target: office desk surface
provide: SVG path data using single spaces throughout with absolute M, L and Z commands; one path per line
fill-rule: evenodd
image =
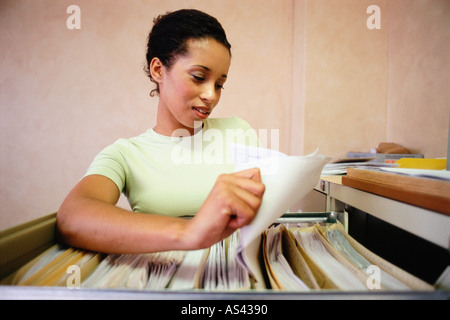
M 342 177 L 342 184 L 354 188 L 413 205 L 440 213 L 450 215 L 450 182 L 446 180 L 413 176 L 402 174 L 387 172 L 349 168 L 347 171 L 347 175 Z
M 450 215 L 439 212 L 413 203 L 409 203 L 400 199 L 394 199 L 392 195 L 388 194 L 379 194 L 365 190 L 359 189 L 345 184 L 343 180 L 346 179 L 346 176 L 323 176 L 315 189 L 327 195 L 327 211 L 337 211 L 342 209 L 344 204 L 351 206 L 418 236 L 442 247 L 448 249 L 450 242 Z M 338 203 L 341 208 L 335 208 Z

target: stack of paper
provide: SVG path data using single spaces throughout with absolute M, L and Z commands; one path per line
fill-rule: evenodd
M 77 266 L 79 269 L 79 274 L 80 282 L 84 280 L 99 264 L 101 260 L 101 254 L 70 248 L 56 244 L 34 259 L 22 267 L 16 274 L 12 282 L 13 284 L 31 286 L 63 286 L 67 285 L 67 281 L 72 273 L 66 271 L 72 266 Z
M 87 280 L 83 282 L 83 287 L 100 288 L 122 288 L 145 289 L 162 289 L 166 288 L 170 280 L 184 257 L 184 252 L 170 251 L 168 252 L 146 254 L 138 254 L 108 255 L 100 264 Z
M 374 289 L 387 290 L 433 290 L 432 286 L 393 265 L 372 253 L 348 235 L 339 223 L 336 224 L 323 226 L 317 224 L 304 227 L 287 228 L 281 224 L 274 225 L 265 230 L 261 236 L 258 247 L 262 254 L 259 266 L 261 272 L 267 281 L 255 285 L 254 279 L 237 261 L 236 255 L 239 244 L 239 230 L 228 238 L 207 249 L 192 251 L 174 251 L 146 254 L 103 255 L 57 245 L 51 248 L 21 268 L 16 274 L 13 284 L 35 286 L 68 286 L 73 283 L 68 280 L 72 273 L 68 271 L 73 265 L 79 268 L 81 288 L 103 288 L 149 290 L 188 290 L 199 289 L 211 291 L 224 291 L 247 290 L 264 288 L 291 291 L 304 291 L 328 289 L 363 291 Z M 372 275 L 369 271 L 374 266 L 382 270 L 376 278 L 380 286 L 373 286 Z
M 282 236 L 281 225 L 270 228 L 266 231 L 263 245 L 265 265 L 269 280 L 272 288 L 276 289 L 294 291 L 309 291 L 310 289 L 294 272 L 282 250 Z
M 202 279 L 201 288 L 208 290 L 229 290 L 250 289 L 251 287 L 248 272 L 241 266 L 237 263 L 236 258 L 237 249 L 239 242 L 239 230 L 227 239 L 216 244 L 211 247 L 207 261 L 202 274 Z
M 196 289 L 201 287 L 201 275 L 209 253 L 209 249 L 203 249 L 201 250 L 187 251 L 185 256 L 168 287 L 174 290 L 179 290 Z
M 353 270 L 336 259 L 329 251 L 321 240 L 320 236 L 314 227 L 309 228 L 295 229 L 294 228 L 293 233 L 296 239 L 309 258 L 310 262 L 310 267 L 314 270 L 321 270 L 315 272 L 319 283 L 323 283 L 325 287 L 337 288 L 343 290 L 367 290 L 366 285 L 360 280 L 366 280 L 367 276 L 362 278 Z
M 371 263 L 363 256 L 352 247 L 345 237 L 341 230 L 337 229 L 337 225 L 327 228 L 326 233 L 327 238 L 335 249 L 351 262 L 360 270 L 368 274 L 369 276 L 372 275 L 371 270 L 372 263 Z M 410 290 L 410 287 L 400 281 L 383 270 L 380 269 L 380 288 L 382 287 L 391 290 Z
M 434 290 L 432 286 L 402 269 L 394 265 L 375 254 L 360 244 L 347 233 L 345 232 L 343 227 L 339 223 L 328 228 L 329 232 L 321 232 L 326 238 L 330 233 L 333 233 L 330 240 L 334 244 L 337 251 L 341 251 L 343 255 L 357 267 L 366 273 L 367 261 L 368 261 L 372 267 L 374 266 L 380 269 L 381 273 L 380 275 L 381 289 L 394 290 L 408 290 L 408 289 L 425 291 Z M 347 243 L 343 245 L 346 246 L 349 253 L 344 253 L 339 247 L 343 244 L 337 245 L 335 238 L 338 230 L 339 234 L 339 237 L 344 237 Z M 359 259 L 359 262 L 354 261 Z M 340 241 L 344 241 L 342 238 Z
M 331 175 L 345 175 L 349 169 L 354 168 L 367 169 L 388 168 L 395 167 L 396 164 L 387 163 L 373 162 L 363 162 L 358 159 L 354 159 L 354 162 L 337 162 L 327 163 L 324 167 L 322 171 L 322 175 L 326 176 Z

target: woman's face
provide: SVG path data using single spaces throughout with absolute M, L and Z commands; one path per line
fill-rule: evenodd
M 171 136 L 176 129 L 187 129 L 189 134 L 193 134 L 196 126 L 210 115 L 220 99 L 222 88 L 227 78 L 231 57 L 228 49 L 223 45 L 212 38 L 188 40 L 188 49 L 186 55 L 178 56 L 170 69 L 162 65 L 158 66 L 159 58 L 154 64 L 155 58 L 152 62 L 152 71 L 156 70 L 160 72 L 155 80 L 159 83 L 160 95 L 158 110 L 157 124 L 154 129 L 158 133 Z

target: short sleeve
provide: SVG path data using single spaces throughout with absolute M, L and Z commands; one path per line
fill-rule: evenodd
M 120 192 L 122 192 L 125 186 L 126 180 L 127 168 L 126 159 L 123 148 L 120 148 L 119 142 L 116 143 L 107 147 L 100 152 L 94 159 L 87 171 L 86 176 L 95 174 L 104 176 L 112 180 L 117 186 Z

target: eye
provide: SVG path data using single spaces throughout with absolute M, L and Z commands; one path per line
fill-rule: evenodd
M 198 75 L 192 75 L 192 76 L 195 80 L 200 81 L 200 82 L 205 80 L 206 79 L 202 76 Z
M 223 85 L 224 84 L 216 84 L 216 89 L 220 90 L 224 90 L 225 89 Z

